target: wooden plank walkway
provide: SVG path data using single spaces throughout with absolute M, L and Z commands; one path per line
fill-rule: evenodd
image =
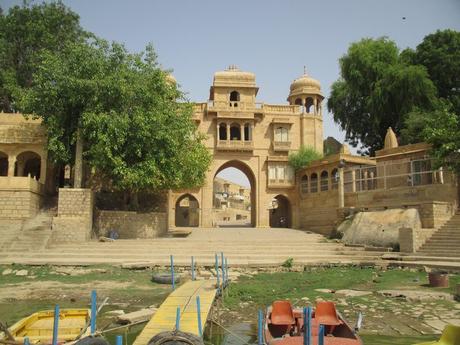
M 172 292 L 161 305 L 152 318 L 134 341 L 133 345 L 147 345 L 150 339 L 155 335 L 164 331 L 173 331 L 175 327 L 177 307 L 181 308 L 180 326 L 179 327 L 180 331 L 186 332 L 199 335 L 196 302 L 196 296 L 200 296 L 201 317 L 202 329 L 204 331 L 205 325 L 217 292 L 216 287 L 216 282 L 213 280 L 200 280 L 196 281 L 189 281 L 185 283 Z

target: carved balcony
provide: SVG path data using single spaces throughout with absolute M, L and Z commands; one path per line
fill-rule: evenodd
M 253 143 L 252 141 L 232 140 L 219 140 L 218 139 L 216 148 L 219 150 L 224 151 L 252 151 L 253 149 Z

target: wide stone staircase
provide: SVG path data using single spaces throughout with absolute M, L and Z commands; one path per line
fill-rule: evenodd
M 408 255 L 401 255 L 397 257 L 391 254 L 386 255 L 383 257 L 392 260 L 398 260 L 400 265 L 405 266 L 411 266 L 416 267 L 425 266 L 436 269 L 456 271 L 460 271 L 460 209 L 453 216 L 453 217 L 442 226 L 428 239 L 416 253 Z
M 380 262 L 381 252 L 366 251 L 362 248 L 353 248 L 347 247 L 342 244 L 328 241 L 321 235 L 290 229 L 267 229 L 236 228 L 232 229 L 196 229 L 187 238 L 167 238 L 128 240 L 117 240 L 113 242 L 100 242 L 94 241 L 76 244 L 50 244 L 45 251 L 18 252 L 14 247 L 6 252 L 0 253 L 0 263 L 6 264 L 14 262 L 28 264 L 79 265 L 110 264 L 132 266 L 170 265 L 170 255 L 174 255 L 175 264 L 181 266 L 189 266 L 193 255 L 198 266 L 213 266 L 215 253 L 224 252 L 231 266 L 278 266 L 292 257 L 294 265 L 343 264 L 356 264 Z
M 460 261 L 460 211 L 457 211 L 455 215 L 448 221 L 435 233 L 429 238 L 423 246 L 416 252 L 421 255 L 432 256 L 458 257 Z
M 17 226 L 10 226 L 7 232 L 9 235 L 7 239 L 2 237 L 1 241 L 0 252 L 25 253 L 35 251 L 41 251 L 45 249 L 48 244 L 51 234 L 52 219 L 54 215 L 54 210 L 42 210 L 34 217 L 26 220 L 13 222 Z M 6 222 L 2 227 L 7 227 L 10 222 Z

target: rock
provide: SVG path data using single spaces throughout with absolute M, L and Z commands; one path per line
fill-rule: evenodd
M 124 314 L 117 317 L 117 321 L 116 322 L 120 324 L 127 324 L 150 320 L 157 310 L 156 308 L 145 308 L 147 309 L 143 309 L 133 312 Z
M 315 289 L 315 291 L 323 293 L 333 293 L 334 291 L 330 289 Z
M 2 275 L 8 275 L 13 273 L 13 270 L 11 269 L 5 269 L 2 273 Z
M 453 300 L 453 296 L 451 294 L 442 292 L 428 291 L 401 290 L 381 290 L 376 293 L 382 296 L 386 297 L 395 298 L 401 298 L 405 299 L 409 301 L 416 301 L 437 300 Z
M 345 220 L 338 228 L 338 232 L 343 233 L 342 241 L 347 244 L 359 244 L 379 246 L 392 247 L 399 243 L 399 228 L 406 228 L 421 229 L 421 224 L 420 217 L 417 209 L 413 208 L 411 209 L 392 209 L 380 211 L 366 212 L 360 212 L 355 215 L 352 220 Z
M 302 297 L 301 300 L 305 301 L 309 301 L 310 299 L 307 297 Z
M 370 291 L 353 290 L 349 289 L 341 289 L 343 290 L 338 290 L 335 292 L 337 295 L 341 295 L 347 297 L 358 297 L 363 296 L 370 295 L 373 293 Z
M 21 270 L 17 271 L 15 275 L 18 276 L 26 276 L 28 275 L 28 271 L 26 270 Z

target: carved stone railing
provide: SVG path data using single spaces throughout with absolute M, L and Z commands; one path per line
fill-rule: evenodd
M 253 143 L 252 141 L 232 140 L 218 140 L 217 143 L 217 149 L 229 151 L 252 151 L 253 149 Z
M 291 146 L 291 142 L 289 141 L 285 142 L 275 141 L 273 143 L 273 149 L 276 151 L 289 151 Z

